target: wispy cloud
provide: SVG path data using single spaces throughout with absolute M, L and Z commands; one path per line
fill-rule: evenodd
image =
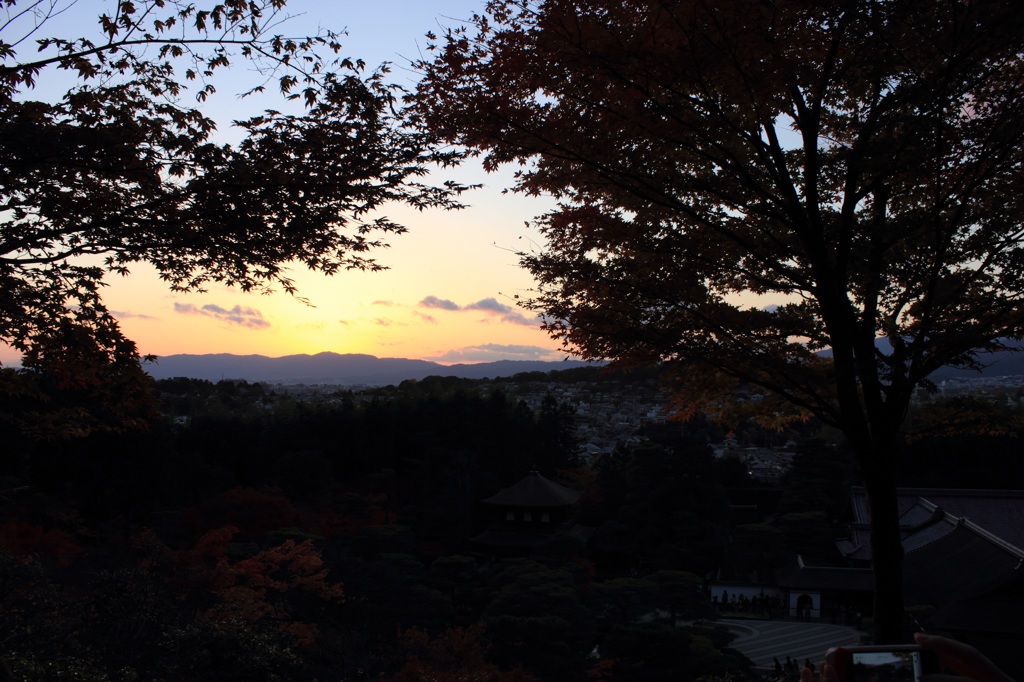
M 496 316 L 502 321 L 525 326 L 537 326 L 540 321 L 536 318 L 531 318 L 524 315 L 514 308 L 499 302 L 493 298 L 486 298 L 465 306 L 465 310 L 472 310 L 483 311 Z
M 385 306 L 390 307 L 395 305 L 394 301 L 382 300 L 374 300 L 371 305 L 378 306 Z
M 110 313 L 118 319 L 127 319 L 131 318 L 149 320 L 154 320 L 159 319 L 154 316 L 142 313 L 138 313 L 129 311 L 121 311 L 111 310 Z
M 421 306 L 429 308 L 433 308 L 451 311 L 456 311 L 460 310 L 460 306 L 450 300 L 439 298 L 431 295 L 424 298 L 420 303 Z
M 430 324 L 437 324 L 436 318 L 431 315 L 417 311 L 413 311 L 413 314 L 421 320 Z
M 500 303 L 493 297 L 491 298 L 486 298 L 465 306 L 465 309 L 470 310 L 480 310 L 498 313 L 507 313 L 512 311 L 512 307 Z
M 468 311 L 483 312 L 491 318 L 517 325 L 536 327 L 539 323 L 539 318 L 526 316 L 513 307 L 502 303 L 493 297 L 485 298 L 465 306 L 461 306 L 450 300 L 428 295 L 418 304 L 422 307 L 450 311 Z
M 500 360 L 528 360 L 557 361 L 565 358 L 564 354 L 547 348 L 535 346 L 508 344 L 482 344 L 449 350 L 443 354 L 426 358 L 433 361 L 445 363 L 476 362 L 488 362 Z
M 262 313 L 256 309 L 237 305 L 229 309 L 213 304 L 207 304 L 197 308 L 194 304 L 186 304 L 174 302 L 174 311 L 183 314 L 211 317 L 220 321 L 255 329 L 264 328 L 272 325 L 264 319 Z

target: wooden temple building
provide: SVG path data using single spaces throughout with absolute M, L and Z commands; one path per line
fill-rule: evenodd
M 583 492 L 571 489 L 554 482 L 534 470 L 517 483 L 481 500 L 488 522 L 487 528 L 473 539 L 474 543 L 482 549 L 499 556 L 529 556 L 542 544 L 560 535 L 585 540 L 586 530 L 575 526 L 572 513 L 574 506 L 582 496 Z

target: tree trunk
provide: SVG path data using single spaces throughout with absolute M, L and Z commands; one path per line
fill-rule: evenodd
M 860 458 L 862 462 L 861 468 L 869 506 L 874 584 L 874 625 L 875 643 L 880 644 L 905 643 L 905 614 L 903 592 L 903 550 L 899 527 L 899 512 L 894 472 L 894 447 L 877 450 Z
M 837 379 L 837 395 L 841 413 L 846 417 L 841 427 L 854 450 L 866 492 L 870 518 L 873 575 L 874 581 L 874 639 L 877 644 L 904 643 L 903 550 L 900 534 L 895 472 L 898 455 L 899 430 L 910 393 L 902 393 L 885 400 L 878 381 L 865 382 L 856 368 L 858 364 L 852 347 L 845 346 L 845 353 L 839 353 L 840 344 L 835 344 L 834 357 Z M 874 357 L 874 340 L 870 337 L 860 357 Z M 872 383 L 873 392 L 864 388 L 865 383 Z

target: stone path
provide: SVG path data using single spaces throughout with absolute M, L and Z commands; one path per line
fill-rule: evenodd
M 729 645 L 750 658 L 758 669 L 771 670 L 773 666 L 773 657 L 777 657 L 784 664 L 788 655 L 802 665 L 808 658 L 817 665 L 824 657 L 828 649 L 834 646 L 859 644 L 864 633 L 852 627 L 828 624 L 801 622 L 724 619 L 717 622 L 726 626 L 739 636 Z

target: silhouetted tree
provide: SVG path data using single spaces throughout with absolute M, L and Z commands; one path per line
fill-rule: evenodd
M 903 640 L 902 560 L 894 477 L 900 430 L 911 398 L 942 365 L 976 366 L 981 351 L 1003 348 L 1007 337 L 1024 337 L 1024 251 L 1022 173 L 1024 162 L 1024 4 L 946 0 L 738 3 L 685 0 L 662 2 L 496 0 L 466 26 L 431 40 L 432 58 L 417 63 L 424 76 L 410 102 L 410 120 L 482 155 L 485 168 L 521 163 L 514 189 L 525 194 L 556 196 L 558 205 L 537 220 L 544 244 L 521 260 L 540 282 L 532 306 L 546 315 L 548 331 L 584 359 L 650 364 L 661 362 L 674 372 L 682 408 L 733 415 L 758 414 L 765 423 L 779 424 L 799 415 L 813 415 L 845 433 L 858 462 L 872 510 L 876 638 L 883 643 Z
M 362 62 L 340 57 L 339 35 L 329 32 L 299 38 L 276 34 L 284 17 L 284 0 L 235 0 L 195 3 L 172 0 L 119 0 L 102 9 L 93 28 L 58 18 L 76 4 L 72 1 L 11 0 L 7 2 L 0 43 L 0 190 L 0 341 L 24 353 L 23 369 L 89 384 L 138 361 L 136 345 L 126 339 L 100 296 L 105 275 L 126 275 L 135 263 L 149 262 L 174 291 L 198 290 L 211 281 L 256 291 L 274 286 L 295 293 L 286 265 L 294 261 L 329 275 L 345 268 L 378 269 L 369 252 L 383 244 L 383 237 L 406 229 L 379 213 L 385 205 L 399 201 L 419 208 L 454 205 L 455 184 L 433 187 L 419 181 L 434 164 L 452 161 L 458 154 L 431 150 L 428 136 L 394 124 L 390 114 L 396 99 L 381 70 L 367 73 Z M 185 103 L 186 94 L 202 102 L 214 93 L 217 74 L 241 61 L 259 74 L 249 93 L 275 82 L 284 97 L 304 103 L 301 113 L 270 111 L 235 123 L 243 140 L 235 145 L 214 142 L 215 122 L 198 107 Z M 43 100 L 35 88 L 51 82 L 65 89 L 62 96 Z
M 541 404 L 536 423 L 538 442 L 535 463 L 542 472 L 548 475 L 577 464 L 580 450 L 580 441 L 577 435 L 575 419 L 575 410 L 570 404 L 556 400 L 551 394 L 546 394 Z

